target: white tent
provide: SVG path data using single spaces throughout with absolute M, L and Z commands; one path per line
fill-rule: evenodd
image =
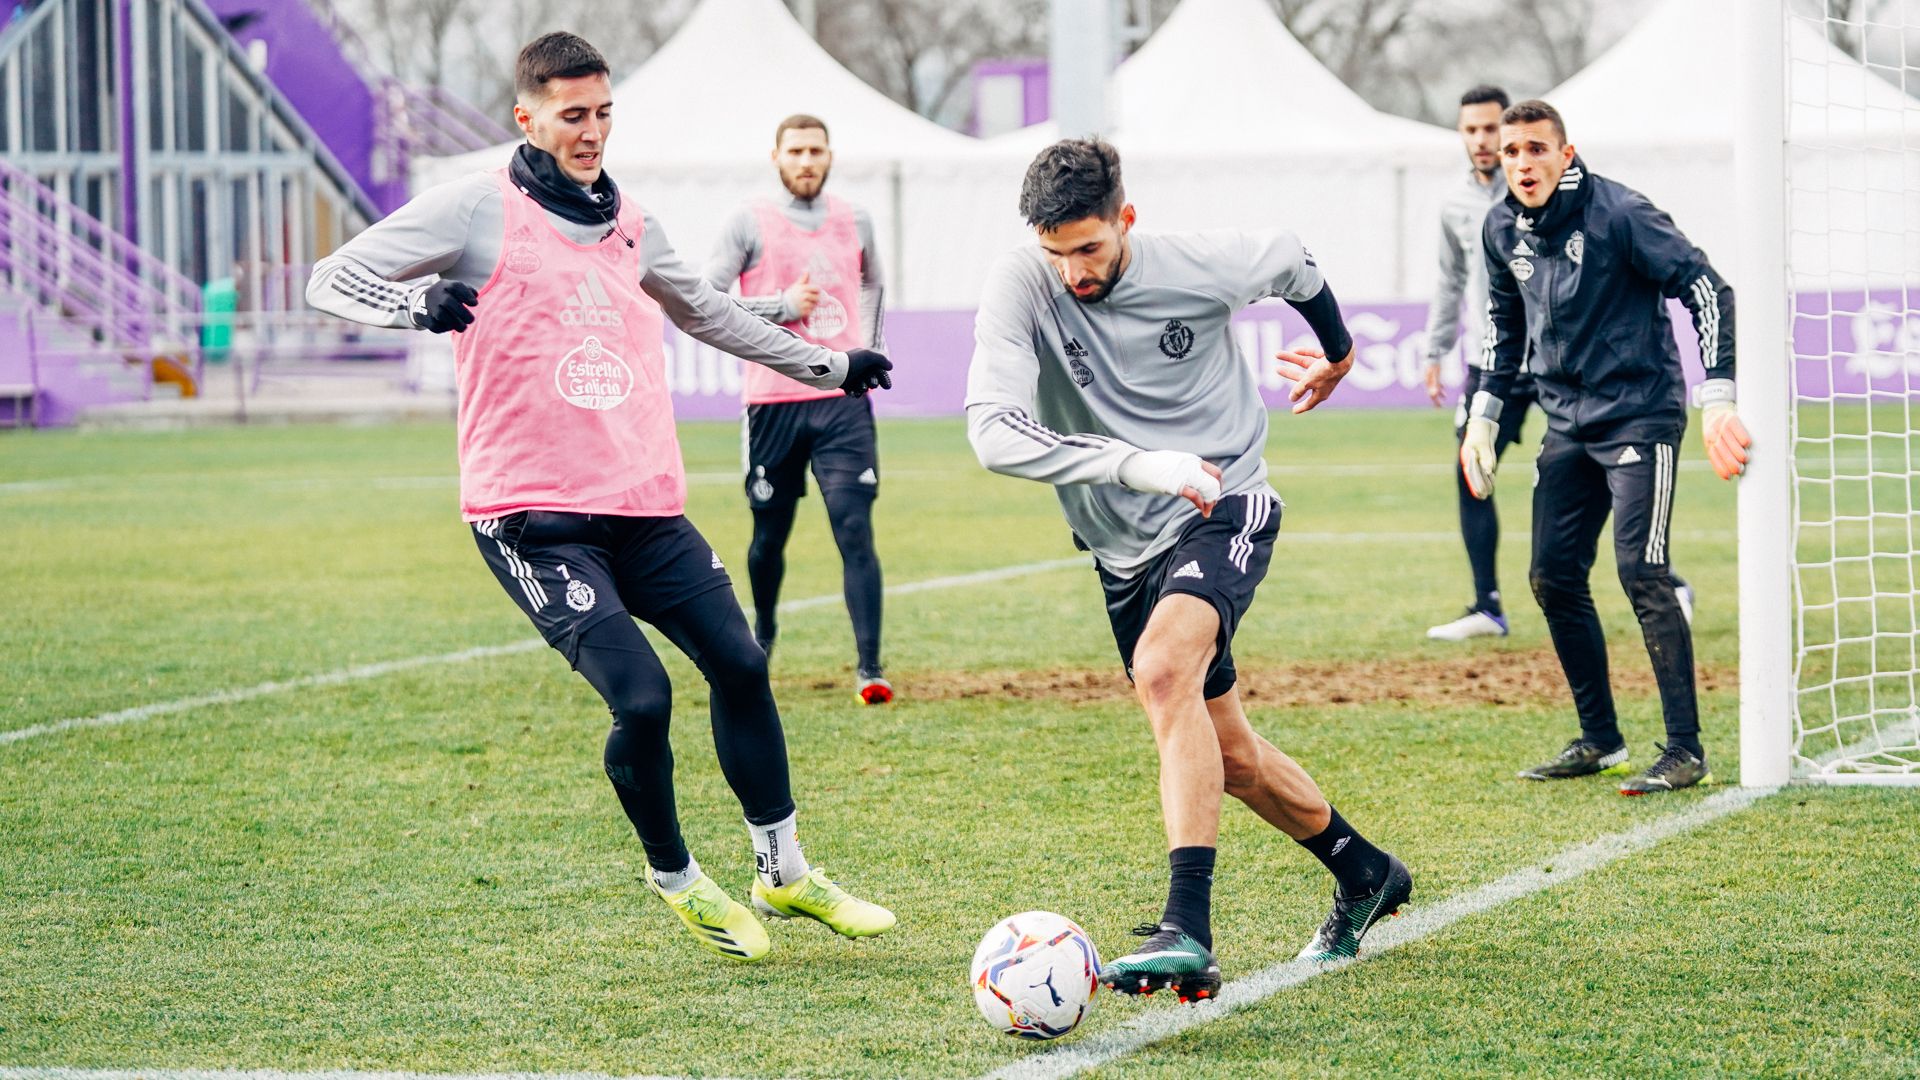
M 948 131 L 896 105 L 846 71 L 809 38 L 777 0 L 704 0 L 670 42 L 615 88 L 615 122 L 606 165 L 627 193 L 655 212 L 683 257 L 701 263 L 727 217 L 744 200 L 780 193 L 768 153 L 777 120 L 795 111 L 812 112 L 828 122 L 837 157 L 829 190 L 870 209 L 887 269 L 890 305 L 905 308 L 971 308 L 988 267 L 1010 247 L 1033 240 L 1016 213 L 1019 185 L 1028 160 L 1053 137 L 1042 128 L 983 142 Z M 1150 230 L 1284 226 L 1302 234 L 1346 299 L 1377 300 L 1428 295 L 1440 197 L 1465 165 L 1449 131 L 1377 112 L 1314 60 L 1261 0 L 1186 0 L 1142 49 L 1121 66 L 1113 81 L 1129 190 Z M 421 177 L 429 180 L 506 161 L 508 146 L 433 164 Z
M 1111 139 L 1121 152 L 1129 196 L 1140 211 L 1143 229 L 1165 230 L 1282 226 L 1301 233 L 1345 298 L 1375 300 L 1426 297 L 1432 285 L 1440 199 L 1466 166 L 1456 136 L 1446 129 L 1379 112 L 1341 81 L 1292 36 L 1265 0 L 1184 0 L 1145 44 L 1117 68 L 1110 82 Z M 1027 159 L 1058 136 L 1050 122 L 989 140 L 990 146 Z
M 1129 149 L 1291 150 L 1306 146 L 1350 146 L 1359 141 L 1370 145 L 1453 148 L 1453 138 L 1447 130 L 1377 111 L 1322 64 L 1283 25 L 1266 0 L 1185 0 L 1136 53 L 1118 67 L 1112 81 L 1116 141 Z
M 636 174 L 661 162 L 765 160 L 777 122 L 794 113 L 813 113 L 829 123 L 837 158 L 844 162 L 880 160 L 969 152 L 977 142 L 903 108 L 846 70 L 806 33 L 778 0 L 704 0 L 660 51 L 615 87 L 615 111 L 622 141 L 610 150 L 609 168 Z
M 898 105 L 839 65 L 798 24 L 779 0 L 703 0 L 669 41 L 633 73 L 614 85 L 614 124 L 606 152 L 606 168 L 626 193 L 655 213 L 683 259 L 700 265 L 730 214 L 746 200 L 779 196 L 778 177 L 769 158 L 774 131 L 781 118 L 804 111 L 827 122 L 836 158 L 829 191 L 866 207 L 873 217 L 882 258 L 895 285 L 890 291 L 892 303 L 925 307 L 932 299 L 913 293 L 912 256 L 900 245 L 899 194 L 904 168 L 980 153 L 979 140 L 953 132 Z M 503 165 L 516 143 L 429 163 L 416 179 L 429 184 L 470 170 Z
M 1598 143 L 1697 142 L 1703 137 L 1730 140 L 1740 84 L 1734 31 L 1738 0 L 1666 0 L 1598 59 L 1547 95 L 1581 140 Z M 1813 141 L 1899 134 L 1903 128 L 1920 138 L 1919 102 L 1831 45 L 1820 32 L 1801 19 L 1790 19 L 1786 44 L 1793 90 L 1787 123 L 1790 141 Z
M 1569 137 L 1594 172 L 1631 184 L 1665 209 L 1724 270 L 1731 263 L 1742 224 L 1734 218 L 1732 200 L 1734 126 L 1740 82 L 1734 32 L 1738 0 L 1667 0 L 1590 66 L 1544 97 L 1564 115 Z M 1853 287 L 1872 281 L 1920 281 L 1920 102 L 1832 46 L 1818 30 L 1800 19 L 1790 19 L 1786 38 L 1789 162 L 1793 209 L 1792 262 L 1802 287 Z

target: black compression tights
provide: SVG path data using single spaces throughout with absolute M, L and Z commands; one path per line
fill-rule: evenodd
M 776 823 L 794 812 L 783 731 L 769 685 L 765 655 L 753 639 L 731 590 L 714 588 L 665 612 L 653 624 L 694 662 L 709 683 L 711 723 L 719 764 L 748 821 L 758 824 Z M 654 869 L 678 871 L 690 862 L 677 820 L 672 777 L 673 761 L 669 735 L 672 693 L 668 676 L 645 636 L 632 620 L 622 615 L 604 619 L 580 635 L 575 667 L 605 699 L 614 720 L 605 745 L 605 769 Z
M 852 623 L 859 668 L 863 671 L 879 671 L 883 588 L 881 569 L 874 547 L 871 514 L 873 496 L 860 489 L 836 489 L 823 492 L 831 528 L 842 559 L 844 596 Z M 754 531 L 748 554 L 748 572 L 755 610 L 754 636 L 769 649 L 777 631 L 776 608 L 785 568 L 784 551 L 793 526 L 797 502 L 754 510 Z

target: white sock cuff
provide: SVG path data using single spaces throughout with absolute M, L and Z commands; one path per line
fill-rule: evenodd
M 692 885 L 701 875 L 702 871 L 697 861 L 690 854 L 687 866 L 679 871 L 663 871 L 650 867 L 649 872 L 657 885 L 665 892 L 678 892 Z
M 779 887 L 790 884 L 806 874 L 810 868 L 801 850 L 797 837 L 797 812 L 777 822 L 761 825 L 747 823 L 755 856 L 756 871 L 764 883 L 771 887 Z

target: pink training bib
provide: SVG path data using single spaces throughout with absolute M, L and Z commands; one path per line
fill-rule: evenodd
M 807 319 L 785 325 L 808 341 L 842 352 L 864 345 L 859 305 L 863 256 L 852 206 L 828 196 L 826 219 L 818 231 L 806 232 L 793 223 L 773 203 L 757 203 L 753 208 L 759 231 L 761 254 L 755 266 L 741 275 L 742 295 L 759 296 L 782 292 L 805 272 L 823 294 Z M 754 404 L 812 400 L 840 396 L 840 389 L 822 390 L 788 378 L 763 365 L 744 363 L 743 384 L 745 402 Z
M 664 370 L 662 310 L 639 286 L 644 214 L 628 201 L 617 216 L 632 245 L 615 233 L 591 246 L 576 245 L 555 231 L 540 206 L 512 184 L 504 168 L 496 172 L 505 217 L 501 259 L 479 294 L 473 325 L 454 335 L 458 391 L 458 443 L 463 517 L 472 522 L 527 509 L 644 517 L 676 516 L 685 510 L 685 477 Z

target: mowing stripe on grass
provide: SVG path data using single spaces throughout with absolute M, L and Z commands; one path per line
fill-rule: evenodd
M 348 684 L 406 671 L 534 651 L 546 647 L 544 640 L 536 637 L 496 646 L 486 646 L 362 665 L 285 680 L 277 680 L 84 717 L 72 718 L 0 732 L 0 746 L 69 730 L 117 726 L 212 706 L 236 704 L 275 694 Z M 971 573 L 932 578 L 887 587 L 884 594 L 892 596 L 983 584 L 1065 568 L 1090 565 L 1087 555 L 1006 566 Z M 794 600 L 780 605 L 781 611 L 799 611 L 843 602 L 841 593 Z
M 354 1068 L 324 1068 L 318 1072 L 283 1072 L 277 1068 L 49 1068 L 0 1067 L 0 1080 L 683 1080 L 677 1076 L 610 1076 L 604 1072 L 360 1072 Z
M 1434 904 L 1410 909 L 1403 918 L 1383 923 L 1370 933 L 1362 957 L 1323 966 L 1303 961 L 1284 961 L 1225 985 L 1215 1003 L 1157 1010 L 1086 1040 L 1040 1051 L 988 1075 L 988 1080 L 1057 1080 L 1112 1062 L 1161 1041 L 1222 1018 L 1322 974 L 1370 959 L 1446 930 L 1456 922 L 1574 880 L 1670 838 L 1745 809 L 1777 788 L 1733 788 L 1707 797 L 1687 809 L 1656 818 L 1634 828 L 1568 848 L 1548 860 Z

